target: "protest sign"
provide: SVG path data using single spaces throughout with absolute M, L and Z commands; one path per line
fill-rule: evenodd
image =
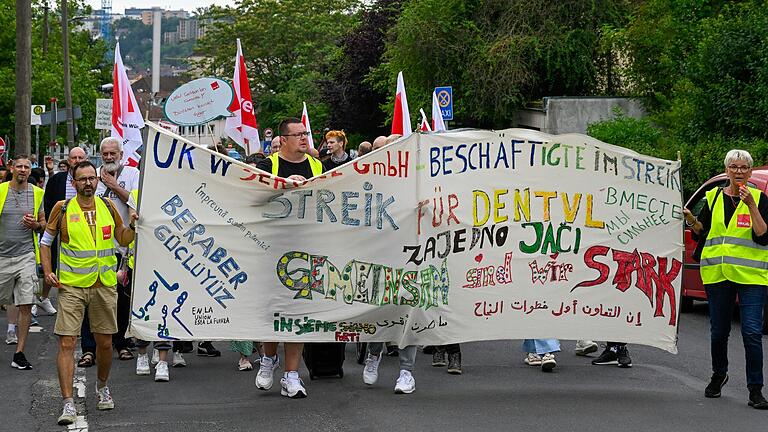
M 164 106 L 164 111 L 168 120 L 178 125 L 195 125 L 202 124 L 220 117 L 228 117 L 233 114 L 227 109 L 231 105 L 234 95 L 233 90 L 229 83 L 221 79 L 207 77 L 194 80 L 179 87 L 168 97 Z
M 112 127 L 112 108 L 113 104 L 112 99 L 96 99 L 96 108 L 95 125 L 95 129 L 106 130 L 110 130 Z
M 210 151 L 151 124 L 143 166 L 131 332 L 143 339 L 310 341 L 395 341 L 401 344 L 441 344 L 481 340 L 531 338 L 595 339 L 638 343 L 676 352 L 683 245 L 679 162 L 651 158 L 577 134 L 554 136 L 520 128 L 501 131 L 470 130 L 435 134 L 414 134 L 302 184 L 276 177 Z

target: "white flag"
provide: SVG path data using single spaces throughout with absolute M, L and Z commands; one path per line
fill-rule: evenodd
M 438 100 L 437 95 L 435 91 L 433 91 L 432 98 L 432 122 L 433 120 L 432 129 L 435 131 L 445 131 L 446 128 Z

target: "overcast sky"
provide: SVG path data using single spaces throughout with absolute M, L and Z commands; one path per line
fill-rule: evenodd
M 234 0 L 112 0 L 112 9 L 113 13 L 123 13 L 126 7 L 147 8 L 157 6 L 166 9 L 171 9 L 175 10 L 182 9 L 191 12 L 202 6 L 208 6 L 212 4 L 222 5 L 234 5 Z M 88 3 L 95 9 L 101 9 L 101 0 L 88 0 Z

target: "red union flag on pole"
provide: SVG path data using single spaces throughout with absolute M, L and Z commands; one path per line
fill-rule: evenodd
M 423 132 L 431 132 L 432 130 L 430 127 L 428 120 L 424 111 L 420 107 L 421 119 L 421 124 L 420 122 L 419 130 Z
M 432 129 L 435 131 L 445 131 L 446 128 L 440 107 L 436 92 L 433 90 L 432 97 Z
M 240 42 L 239 37 L 237 40 L 237 52 L 235 62 L 235 68 L 233 80 L 234 96 L 233 101 L 228 110 L 234 115 L 226 119 L 225 128 L 225 133 L 233 140 L 244 148 L 247 155 L 257 152 L 261 147 L 258 130 L 258 126 L 256 118 Z
M 391 133 L 394 134 L 398 134 L 406 137 L 412 133 L 410 117 L 402 71 L 398 73 L 397 82 L 397 86 Z
M 145 125 L 125 70 L 120 53 L 119 42 L 115 49 L 115 56 L 113 74 L 113 96 L 112 105 L 111 136 L 120 140 L 123 148 L 123 163 L 130 166 L 137 166 L 140 157 L 137 151 L 143 145 L 141 130 Z
M 304 125 L 308 133 L 307 137 L 308 143 L 311 148 L 315 148 L 312 136 L 312 131 L 307 109 L 306 102 L 303 102 L 303 109 L 301 119 L 302 124 Z

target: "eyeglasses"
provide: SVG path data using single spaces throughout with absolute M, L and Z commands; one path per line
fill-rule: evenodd
M 82 184 L 93 183 L 97 182 L 95 181 L 99 178 L 91 176 L 93 177 L 87 177 L 76 179 L 74 180 Z
M 741 166 L 729 165 L 728 168 L 731 171 L 736 173 L 741 172 L 746 172 L 750 170 L 752 168 L 749 166 Z
M 306 131 L 304 132 L 302 132 L 294 134 L 285 134 L 282 136 L 288 136 L 297 137 L 302 138 L 300 137 L 305 137 L 309 136 L 310 133 Z

